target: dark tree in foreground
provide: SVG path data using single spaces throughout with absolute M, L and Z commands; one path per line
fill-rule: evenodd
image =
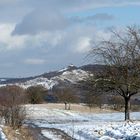
M 131 97 L 138 93 L 140 88 L 140 28 L 139 28 L 135 26 L 131 27 L 127 27 L 124 31 L 120 32 L 115 31 L 111 31 L 111 38 L 108 40 L 101 40 L 97 46 L 96 44 L 91 52 L 92 57 L 96 58 L 96 60 L 98 59 L 101 63 L 105 65 L 103 72 L 101 72 L 93 76 L 94 78 L 91 78 L 92 76 L 89 77 L 91 79 L 86 82 L 91 84 L 94 90 L 95 89 L 96 89 L 100 92 L 113 92 L 123 97 L 124 101 L 125 111 L 125 120 L 129 120 L 130 118 L 130 113 L 129 109 L 130 105 L 130 101 Z M 97 93 L 97 90 L 96 92 L 93 93 Z

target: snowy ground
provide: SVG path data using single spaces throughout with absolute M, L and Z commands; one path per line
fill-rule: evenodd
M 0 126 L 0 140 L 7 140 L 5 135 L 2 130 L 2 126 Z
M 27 123 L 34 126 L 35 127 L 40 127 L 42 135 L 50 139 L 55 140 L 63 140 L 73 139 L 71 138 L 78 140 L 140 140 L 140 112 L 137 112 L 131 113 L 131 118 L 136 121 L 130 122 L 125 122 L 123 121 L 124 117 L 124 113 L 90 113 L 84 112 L 68 111 L 61 109 L 48 109 L 47 106 L 35 105 L 27 105 L 28 113 L 28 119 L 26 123 Z

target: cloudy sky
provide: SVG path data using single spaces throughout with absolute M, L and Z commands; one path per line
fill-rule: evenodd
M 31 76 L 54 70 L 60 69 L 67 66 L 67 65 L 72 64 L 79 66 L 84 64 L 91 63 L 90 60 L 86 60 L 85 57 L 93 46 L 93 42 L 95 42 L 101 38 L 107 38 L 109 35 L 108 28 L 121 28 L 126 26 L 135 24 L 140 25 L 140 0 L 0 0 L 0 77 L 20 77 Z

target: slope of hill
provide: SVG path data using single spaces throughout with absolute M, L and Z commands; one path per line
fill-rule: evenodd
M 10 85 L 13 84 L 18 85 L 24 88 L 27 88 L 31 86 L 41 85 L 48 89 L 52 89 L 53 87 L 62 84 L 60 85 L 71 84 L 75 84 L 79 81 L 82 80 L 88 76 L 91 71 L 95 72 L 100 70 L 103 69 L 103 66 L 99 65 L 87 65 L 79 67 L 77 67 L 73 65 L 69 65 L 69 66 L 60 70 L 56 71 L 54 71 L 42 74 L 37 76 L 25 78 L 1 78 L 0 81 L 0 86 Z
M 53 77 L 52 75 L 52 71 L 51 73 L 51 77 L 49 74 L 49 73 L 44 75 L 44 74 L 40 76 L 30 80 L 26 81 L 27 82 L 18 83 L 18 85 L 23 86 L 21 87 L 26 88 L 30 86 L 42 85 L 44 87 L 48 89 L 52 89 L 55 86 L 61 84 L 59 83 L 63 84 L 67 84 L 65 83 L 72 84 L 77 84 L 75 83 L 81 80 L 82 80 L 88 76 L 88 72 L 80 69 L 76 69 L 70 70 L 72 69 L 66 69 L 68 70 L 63 70 L 56 72 L 53 73 Z M 48 78 L 47 76 L 48 74 Z

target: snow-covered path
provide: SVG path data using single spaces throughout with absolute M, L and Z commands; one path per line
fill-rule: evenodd
M 48 138 L 54 140 L 62 140 L 62 138 L 59 133 L 56 133 L 56 130 L 60 130 L 65 133 L 72 138 L 76 139 L 77 140 L 125 140 L 140 140 L 140 121 L 129 122 L 125 122 L 123 121 L 124 117 L 124 113 L 82 113 L 73 111 L 69 111 L 60 109 L 47 109 L 46 107 L 37 105 L 31 105 L 27 106 L 28 109 L 29 119 L 27 123 L 33 124 L 42 129 L 42 134 Z M 140 112 L 133 112 L 135 113 L 131 113 L 131 118 L 134 120 L 140 120 Z M 54 130 L 55 128 L 55 131 L 51 131 Z

